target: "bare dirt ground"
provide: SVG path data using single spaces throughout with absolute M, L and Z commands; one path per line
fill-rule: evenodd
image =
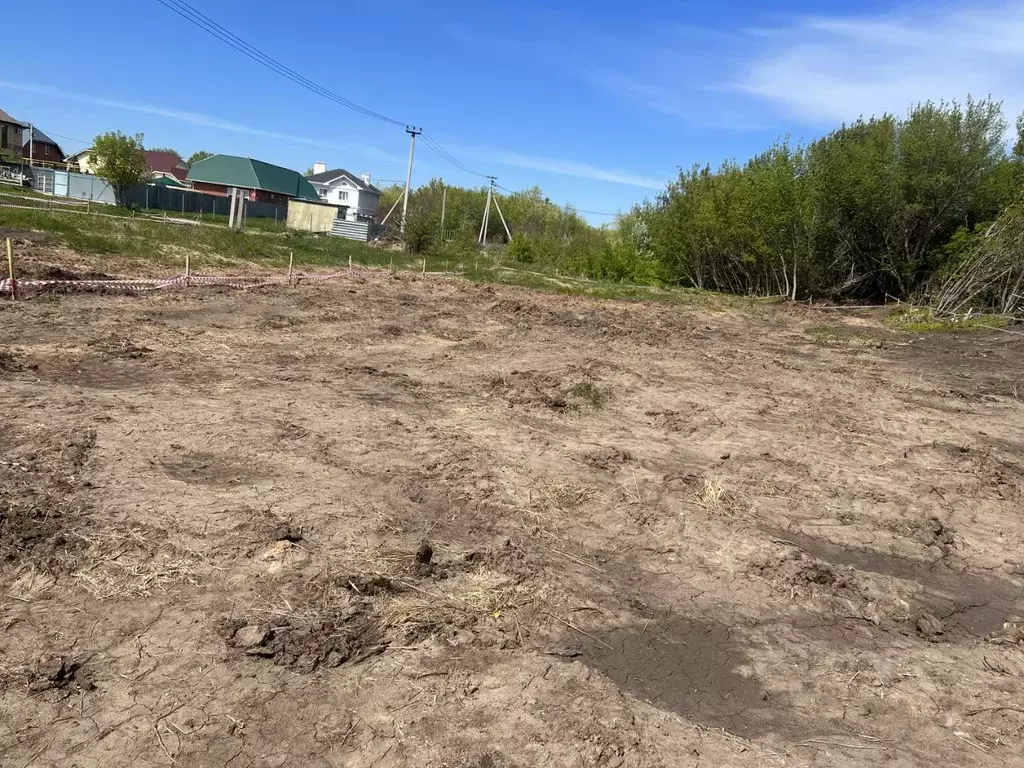
M 64 295 L 0 304 L 0 758 L 2 766 L 418 767 L 1024 765 L 1024 337 L 1008 333 L 915 336 L 886 330 L 872 312 L 821 312 L 780 306 L 606 302 L 359 269 L 339 282 L 250 292 L 203 290 L 134 296 Z

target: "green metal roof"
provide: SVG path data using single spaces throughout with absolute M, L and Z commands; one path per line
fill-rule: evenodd
M 187 177 L 188 180 L 252 189 L 257 189 L 297 198 L 316 200 L 321 199 L 316 190 L 302 175 L 295 171 L 254 159 L 225 155 L 215 155 L 192 164 Z
M 184 184 L 183 184 L 173 177 L 161 176 L 150 182 L 151 184 L 163 186 L 184 187 Z

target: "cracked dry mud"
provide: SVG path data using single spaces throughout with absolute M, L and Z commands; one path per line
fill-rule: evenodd
M 1021 765 L 1024 752 L 1024 342 L 1014 333 L 922 337 L 889 332 L 872 311 L 830 312 L 829 320 L 880 343 L 818 342 L 804 332 L 822 321 L 812 309 L 707 300 L 686 304 L 601 301 L 358 269 L 335 283 L 251 292 L 215 291 L 136 296 L 60 295 L 0 307 L 0 764 L 7 766 L 427 767 Z

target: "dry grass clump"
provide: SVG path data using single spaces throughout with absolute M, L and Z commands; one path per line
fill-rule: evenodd
M 156 592 L 164 592 L 182 582 L 196 585 L 195 575 L 196 557 L 190 554 L 186 556 L 173 550 L 153 552 L 150 534 L 138 527 L 122 531 L 110 530 L 84 536 L 75 535 L 87 544 L 79 559 L 81 566 L 72 573 L 72 578 L 86 591 L 100 601 L 115 597 L 130 597 L 149 596 Z
M 517 582 L 511 578 L 488 569 L 459 575 L 429 588 L 424 588 L 407 581 L 399 581 L 400 585 L 410 591 L 381 596 L 377 609 L 384 626 L 395 629 L 416 628 L 431 630 L 445 626 L 465 626 L 487 616 L 497 619 L 508 613 L 539 605 L 543 601 L 546 589 L 541 585 Z
M 731 507 L 735 500 L 735 496 L 718 478 L 705 478 L 701 487 L 696 494 L 697 504 L 706 510 L 712 512 L 724 511 Z

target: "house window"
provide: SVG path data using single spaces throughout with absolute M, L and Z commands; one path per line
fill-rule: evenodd
M 50 153 L 50 149 L 49 145 L 44 145 L 44 155 L 49 157 Z
M 338 194 L 338 199 L 341 201 L 347 201 L 349 196 L 347 191 L 339 191 Z

